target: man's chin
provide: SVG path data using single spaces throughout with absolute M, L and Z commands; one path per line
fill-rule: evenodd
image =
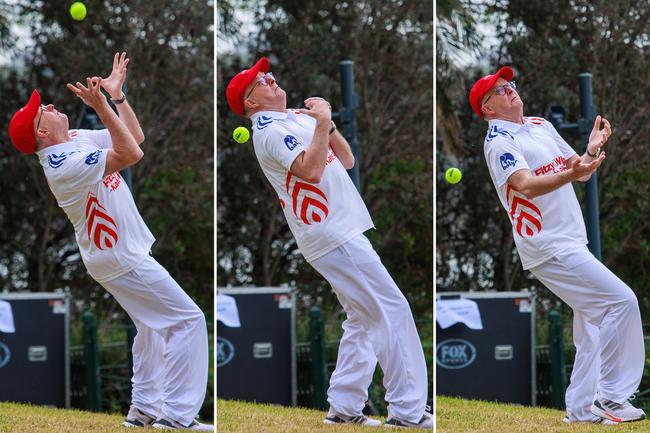
M 516 108 L 519 113 L 519 115 L 523 116 L 523 103 L 521 100 L 517 100 L 513 102 L 513 106 Z

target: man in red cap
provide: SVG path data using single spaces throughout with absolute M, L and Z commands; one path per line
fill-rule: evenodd
M 476 81 L 469 94 L 470 105 L 475 113 L 489 123 L 484 145 L 484 152 L 490 174 L 500 200 L 512 222 L 514 239 L 524 270 L 528 270 L 549 289 L 571 307 L 574 313 L 573 332 L 576 355 L 570 385 L 566 392 L 567 422 L 600 422 L 608 424 L 642 419 L 646 416 L 641 409 L 634 408 L 628 401 L 637 389 L 642 377 L 645 361 L 643 332 L 638 302 L 632 290 L 589 252 L 585 227 L 580 206 L 571 183 L 575 181 L 587 182 L 606 157 L 601 149 L 612 133 L 608 120 L 597 116 L 585 154 L 580 156 L 565 142 L 550 123 L 541 118 L 523 116 L 523 103 L 516 90 L 512 69 L 507 66 Z
M 286 219 L 303 256 L 331 285 L 346 313 L 347 319 L 343 324 L 344 333 L 340 343 L 336 368 L 331 378 L 328 393 L 330 408 L 324 422 L 328 424 L 350 423 L 376 427 L 382 425 L 379 421 L 367 418 L 362 414 L 377 361 L 383 370 L 388 405 L 387 427 L 433 428 L 432 415 L 426 411 L 427 389 L 427 369 L 421 344 L 409 305 L 363 233 L 374 226 L 364 203 L 346 171 L 354 166 L 354 157 L 347 142 L 332 122 L 330 104 L 322 98 L 312 97 L 305 100 L 305 109 L 286 109 L 286 95 L 269 71 L 269 61 L 263 57 L 254 66 L 235 75 L 227 87 L 226 96 L 232 112 L 251 119 L 255 153 L 263 172 L 278 195 Z
M 153 427 L 159 429 L 186 429 L 200 431 L 213 431 L 213 427 L 198 423 L 195 418 L 204 400 L 208 373 L 208 352 L 207 329 L 203 313 L 168 273 L 150 254 L 154 238 L 139 214 L 129 189 L 122 180 L 119 171 L 137 163 L 144 154 L 139 146 L 145 139 L 136 116 L 122 92 L 128 61 L 125 53 L 115 53 L 112 73 L 105 79 L 97 77 L 87 78 L 85 83 L 67 84 L 68 88 L 88 106 L 93 108 L 106 128 L 102 130 L 69 130 L 68 117 L 50 105 L 41 105 L 39 92 L 34 91 L 26 106 L 15 112 L 9 126 L 9 135 L 15 148 L 26 154 L 37 153 L 51 190 L 73 225 L 82 259 L 90 275 L 109 292 L 131 317 L 137 329 L 133 350 L 132 404 L 124 424 L 128 427 Z M 102 89 L 108 93 L 117 109 L 117 114 L 112 110 Z

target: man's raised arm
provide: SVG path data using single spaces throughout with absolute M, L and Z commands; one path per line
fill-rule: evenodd
M 137 117 L 127 101 L 125 96 L 122 91 L 122 87 L 126 77 L 127 67 L 129 60 L 126 56 L 126 52 L 115 53 L 113 61 L 113 67 L 110 75 L 106 78 L 102 79 L 102 86 L 110 96 L 116 107 L 119 117 L 132 135 L 138 145 L 142 143 L 145 138 Z M 93 76 L 93 80 L 97 78 Z
M 131 133 L 122 121 L 111 108 L 105 96 L 101 91 L 102 78 L 93 77 L 95 78 L 87 78 L 87 87 L 77 81 L 76 86 L 67 83 L 68 88 L 87 105 L 95 110 L 100 119 L 109 132 L 114 147 L 108 151 L 104 176 L 119 171 L 136 163 L 142 158 L 143 153 Z
M 311 145 L 302 154 L 295 159 L 291 167 L 292 172 L 307 182 L 316 183 L 320 182 L 326 164 L 327 154 L 329 147 L 329 130 L 331 126 L 331 110 L 328 103 L 321 98 L 311 98 L 305 101 L 306 109 L 298 110 L 316 119 L 316 125 Z

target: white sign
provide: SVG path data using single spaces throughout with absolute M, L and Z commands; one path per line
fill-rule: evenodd
M 479 330 L 483 329 L 482 321 L 477 303 L 469 299 L 462 298 L 458 299 L 438 299 L 436 302 L 436 319 L 441 328 L 445 329 L 457 323 L 463 323 L 471 329 Z
M 0 300 L 0 332 L 9 333 L 15 333 L 15 327 L 13 314 L 11 305 L 8 301 Z
M 229 327 L 241 327 L 240 320 L 235 298 L 231 296 L 226 295 L 218 294 L 217 299 L 217 321 L 221 321 L 225 325 Z

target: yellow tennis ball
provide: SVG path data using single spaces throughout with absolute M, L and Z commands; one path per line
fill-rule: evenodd
M 447 182 L 451 184 L 455 184 L 459 182 L 462 178 L 462 174 L 460 170 L 457 168 L 454 167 L 447 169 L 445 173 L 445 178 Z
M 233 132 L 233 137 L 236 142 L 240 143 L 244 143 L 248 141 L 250 137 L 250 133 L 249 133 L 248 129 L 242 126 L 238 126 Z
M 86 16 L 87 12 L 86 7 L 83 2 L 75 2 L 71 5 L 70 10 L 70 14 L 74 20 L 78 21 L 82 21 Z

